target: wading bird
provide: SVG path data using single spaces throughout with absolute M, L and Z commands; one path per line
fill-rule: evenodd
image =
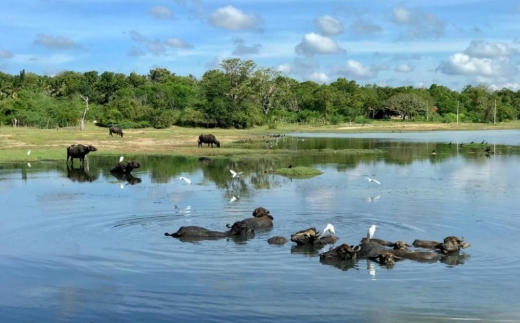
M 191 184 L 191 180 L 185 177 L 180 177 L 179 180 L 184 180 L 186 183 Z
M 31 150 L 28 150 L 27 152 L 27 156 L 29 156 L 31 154 Z
M 238 178 L 240 174 L 244 173 L 242 172 L 238 172 L 238 173 L 230 169 L 230 173 L 231 173 L 233 178 L 237 177 Z
M 119 162 L 122 162 L 124 158 L 122 155 L 119 159 Z
M 369 182 L 373 182 L 380 185 L 381 183 L 375 179 L 370 178 L 366 177 L 366 178 Z

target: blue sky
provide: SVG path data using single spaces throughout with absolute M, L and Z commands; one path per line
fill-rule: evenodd
M 520 90 L 520 0 L 404 0 L 400 1 L 322 0 L 207 1 L 203 0 L 2 0 L 0 6 L 0 72 L 18 74 L 22 69 L 41 75 L 54 75 L 66 70 L 81 72 L 88 71 L 147 74 L 154 68 L 166 68 L 177 75 L 201 77 L 205 71 L 218 68 L 221 60 L 238 57 L 243 60 L 252 60 L 260 67 L 276 69 L 300 81 L 311 80 L 320 83 L 330 83 L 340 77 L 365 85 L 428 87 L 434 83 L 460 91 L 464 86 L 484 84 L 493 89 L 509 88 L 515 91 Z

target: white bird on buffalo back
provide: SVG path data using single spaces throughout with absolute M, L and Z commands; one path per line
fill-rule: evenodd
M 375 225 L 373 225 L 368 229 L 367 236 L 368 239 L 371 239 L 373 236 L 377 227 L 377 225 L 373 224 Z
M 324 236 L 327 232 L 333 235 L 335 235 L 335 233 L 334 226 L 331 224 L 329 222 L 323 230 L 320 236 Z

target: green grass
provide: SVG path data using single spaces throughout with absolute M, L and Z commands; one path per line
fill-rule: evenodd
M 277 174 L 288 177 L 295 178 L 310 178 L 321 174 L 324 173 L 316 169 L 310 167 L 306 167 L 298 166 L 299 167 L 285 168 L 280 168 L 275 171 L 275 174 Z

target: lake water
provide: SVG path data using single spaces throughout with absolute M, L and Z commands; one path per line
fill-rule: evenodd
M 486 131 L 367 134 L 297 134 L 268 140 L 268 149 L 285 149 L 294 151 L 281 159 L 235 162 L 219 158 L 210 164 L 198 162 L 198 158 L 125 156 L 143 163 L 143 168 L 134 170 L 132 181 L 114 177 L 108 171 L 118 160 L 90 153 L 86 169 L 68 169 L 65 162 L 49 162 L 0 164 L 0 322 L 414 322 L 476 321 L 491 322 L 520 322 L 520 210 L 520 131 Z M 453 262 L 420 263 L 407 260 L 399 261 L 390 269 L 367 260 L 329 265 L 320 263 L 319 254 L 330 247 L 315 251 L 298 248 L 291 242 L 281 246 L 269 245 L 265 240 L 276 235 L 288 237 L 294 232 L 311 227 L 321 230 L 328 222 L 333 224 L 340 243 L 357 244 L 374 222 L 379 225 L 374 237 L 390 240 L 440 240 L 449 235 L 463 236 L 471 245 Z M 163 235 L 182 226 L 197 225 L 214 230 L 226 230 L 225 225 L 251 216 L 252 211 L 260 206 L 267 208 L 274 217 L 274 228 L 245 241 L 229 239 L 194 242 L 183 242 Z M 292 179 L 265 172 L 291 164 L 295 166 L 313 166 L 324 174 L 308 179 Z M 346 154 L 346 149 L 376 149 L 369 153 Z M 245 172 L 238 178 L 232 179 L 228 169 Z M 376 178 L 382 185 L 370 183 L 364 177 Z M 191 185 L 179 179 L 181 175 L 191 179 Z M 200 148 L 201 156 L 210 148 Z

